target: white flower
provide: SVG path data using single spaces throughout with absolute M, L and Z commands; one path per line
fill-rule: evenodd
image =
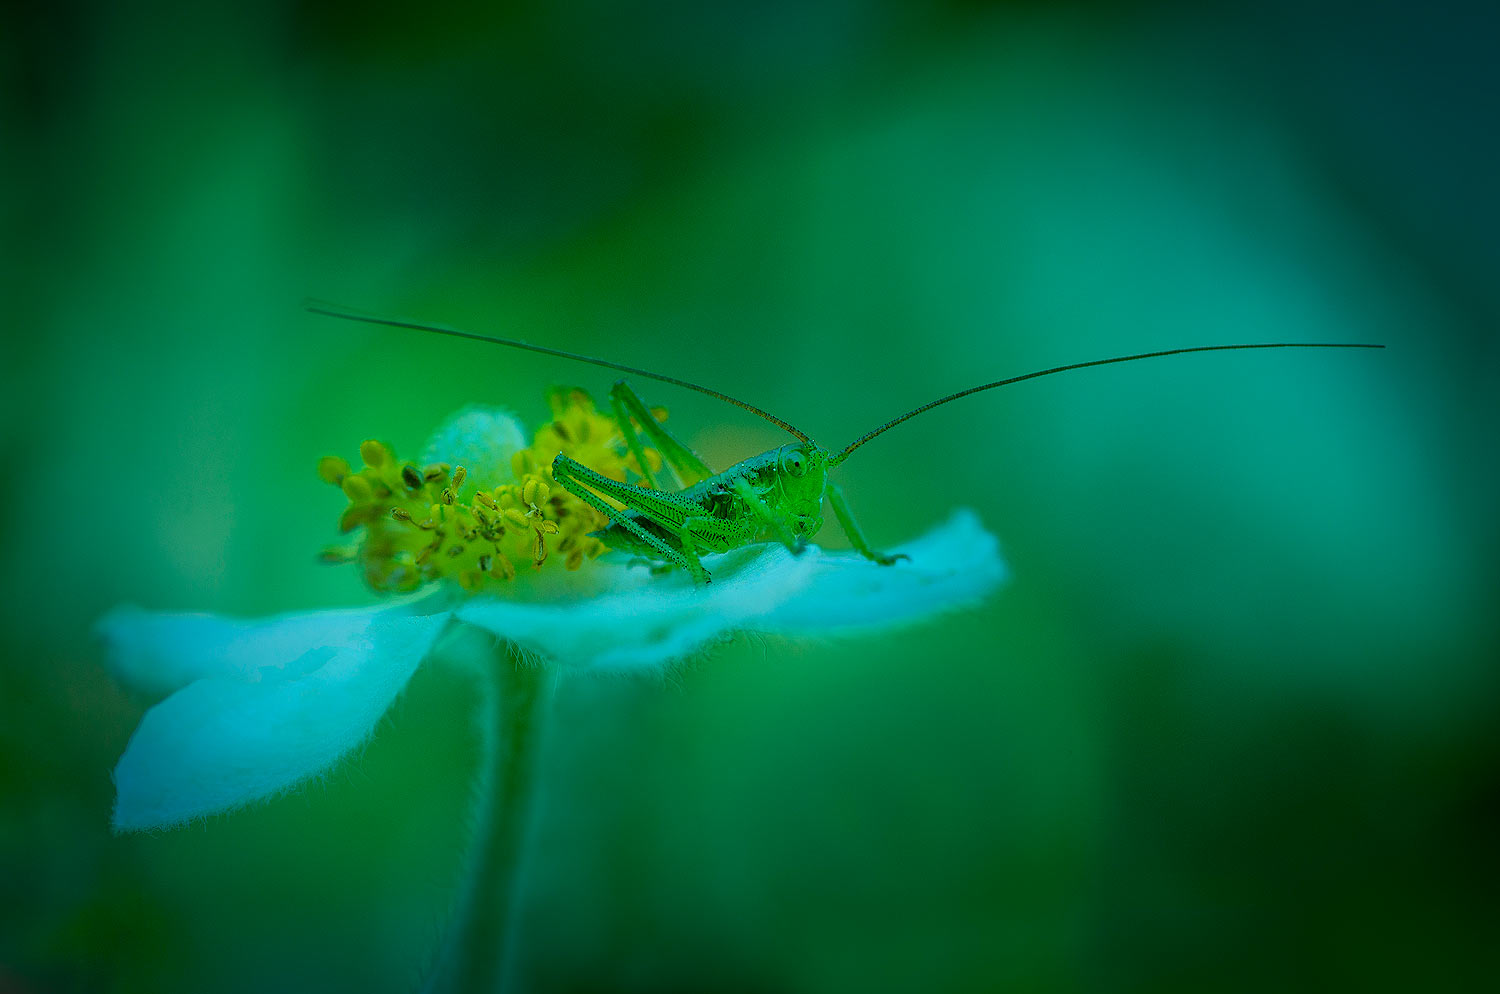
M 891 566 L 879 566 L 853 553 L 828 553 L 813 545 L 796 557 L 780 544 L 752 546 L 704 560 L 715 582 L 699 588 L 681 573 L 664 576 L 601 559 L 576 572 L 554 571 L 573 585 L 515 580 L 469 592 L 444 579 L 423 593 L 365 608 L 319 610 L 250 621 L 199 614 L 152 613 L 129 607 L 117 609 L 100 622 L 109 666 L 121 682 L 161 700 L 146 712 L 115 770 L 117 797 L 112 825 L 119 832 L 169 827 L 273 797 L 327 771 L 365 740 L 450 623 L 476 626 L 516 645 L 546 664 L 581 672 L 647 670 L 671 664 L 742 631 L 787 635 L 833 635 L 864 632 L 906 624 L 978 602 L 1005 577 L 996 542 L 969 512 L 958 512 L 945 524 L 897 550 L 910 558 Z M 476 439 L 520 439 L 519 429 L 494 424 L 503 415 L 469 412 L 465 440 L 474 459 Z M 506 465 L 506 453 L 492 453 L 487 465 Z M 456 436 L 450 424 L 437 438 Z

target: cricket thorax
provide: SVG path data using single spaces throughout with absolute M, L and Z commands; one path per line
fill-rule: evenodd
M 796 539 L 809 539 L 822 528 L 822 509 L 827 473 L 827 452 L 812 443 L 798 443 L 782 446 L 745 461 L 741 466 L 751 487 L 767 509 L 779 520 L 779 524 L 758 522 L 752 540 L 766 541 L 778 538 L 782 524 Z M 742 511 L 751 521 L 755 520 L 746 506 Z

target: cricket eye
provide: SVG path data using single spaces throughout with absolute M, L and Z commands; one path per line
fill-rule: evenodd
M 806 467 L 806 462 L 802 453 L 796 450 L 784 451 L 781 460 L 782 466 L 791 477 L 800 477 L 804 475 Z

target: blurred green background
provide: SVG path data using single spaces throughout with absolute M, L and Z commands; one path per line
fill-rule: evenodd
M 1494 968 L 1500 780 L 1497 470 L 1500 160 L 1491 4 L 871 3 L 473 5 L 63 2 L 3 15 L 4 435 L 9 501 L 0 541 L 0 991 L 414 990 L 445 923 L 468 813 L 473 692 L 451 666 L 424 666 L 361 756 L 297 795 L 183 831 L 111 838 L 109 773 L 146 705 L 107 677 L 89 626 L 115 603 L 252 614 L 368 601 L 353 571 L 315 565 L 343 502 L 314 476 L 316 459 L 378 436 L 411 453 L 443 415 L 468 402 L 504 403 L 534 424 L 552 382 L 607 389 L 608 373 L 533 356 L 316 318 L 299 310 L 304 295 L 598 354 L 706 383 L 774 411 L 832 446 L 943 392 L 1055 364 L 1189 344 L 1279 340 L 1386 342 L 1386 353 L 1244 352 L 1089 370 L 986 394 L 907 423 L 849 461 L 840 479 L 875 542 L 895 545 L 968 505 L 1001 537 L 1014 580 L 980 609 L 887 637 L 829 644 L 744 639 L 663 680 L 575 680 L 561 690 L 523 904 L 521 977 L 543 991 L 1069 991 L 1458 990 Z M 709 399 L 637 384 L 718 467 L 778 443 L 775 429 Z

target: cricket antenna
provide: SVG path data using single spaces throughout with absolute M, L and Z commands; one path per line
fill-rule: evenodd
M 1385 345 L 1341 343 L 1268 343 L 1201 346 L 1150 352 L 1058 366 L 973 387 L 945 396 L 916 408 L 867 433 L 850 444 L 829 461 L 830 467 L 838 465 L 859 447 L 899 424 L 936 407 L 978 392 L 1070 370 L 1196 352 L 1281 348 L 1384 348 Z
M 515 340 L 478 334 L 441 326 L 374 316 L 314 300 L 305 300 L 304 305 L 309 312 L 359 322 L 420 331 L 507 346 L 537 353 L 579 361 L 667 383 L 702 393 L 745 410 L 785 430 L 803 442 L 810 442 L 809 436 L 785 421 L 757 407 L 709 388 L 677 378 L 601 359 Z

